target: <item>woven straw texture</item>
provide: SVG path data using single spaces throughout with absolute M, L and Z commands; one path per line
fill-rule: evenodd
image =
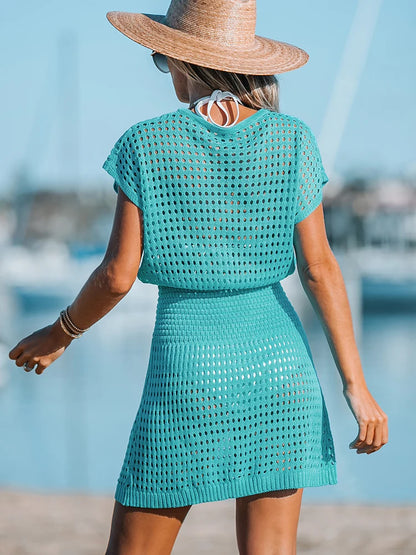
M 322 202 L 322 188 L 327 180 L 316 141 L 309 127 L 297 118 L 263 109 L 231 128 L 219 128 L 187 109 L 180 109 L 133 125 L 118 139 L 103 166 L 114 179 L 113 188 L 122 190 L 144 213 L 144 253 L 138 276 L 141 281 L 158 285 L 158 302 L 145 383 L 114 496 L 121 504 L 144 507 L 172 507 L 244 496 L 271 490 L 332 484 L 337 482 L 334 447 L 325 403 L 305 332 L 279 281 L 295 270 L 293 243 L 294 225 L 309 215 Z
M 131 39 L 140 44 L 172 57 L 207 67 L 227 71 L 250 74 L 270 75 L 290 71 L 302 66 L 308 61 L 309 55 L 302 49 L 288 43 L 255 35 L 256 19 L 256 0 L 172 0 L 166 15 L 123 12 L 107 12 L 107 18 L 114 27 Z

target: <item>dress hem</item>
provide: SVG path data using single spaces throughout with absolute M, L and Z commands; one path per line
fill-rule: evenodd
M 208 502 L 219 501 L 232 498 L 243 497 L 276 490 L 293 489 L 308 487 L 314 487 L 338 484 L 336 466 L 334 465 L 315 473 L 308 471 L 293 472 L 289 474 L 273 474 L 266 476 L 256 476 L 243 479 L 243 478 L 221 484 L 205 484 L 199 487 L 188 487 L 176 492 L 164 493 L 159 493 L 138 491 L 124 482 L 118 482 L 114 496 L 115 500 L 123 505 L 146 508 L 171 508 Z

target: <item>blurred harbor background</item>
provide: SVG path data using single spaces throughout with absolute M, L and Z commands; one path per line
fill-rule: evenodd
M 0 43 L 8 55 L 5 84 L 0 91 L 2 101 L 0 201 L 0 489 L 0 505 L 11 499 L 8 510 L 25 506 L 12 499 L 13 493 L 105 496 L 109 508 L 144 382 L 156 308 L 157 286 L 137 282 L 118 306 L 77 341 L 41 376 L 25 372 L 8 359 L 8 351 L 22 338 L 54 321 L 62 308 L 70 304 L 95 267 L 101 262 L 110 235 L 116 200 L 111 178 L 100 168 L 116 140 L 133 123 L 180 107 L 169 78 L 155 70 L 149 52 L 114 30 L 104 17 L 107 10 L 165 12 L 169 2 L 160 1 L 139 5 L 131 0 L 115 6 L 96 1 L 66 5 L 42 1 L 33 6 L 26 0 L 3 9 Z M 258 1 L 257 33 L 300 45 L 311 54 L 309 63 L 295 72 L 279 76 L 281 95 L 280 111 L 305 119 L 317 137 L 329 182 L 324 189 L 324 208 L 328 239 L 344 273 L 362 363 L 370 390 L 389 418 L 390 441 L 378 454 L 359 456 L 347 447 L 359 431 L 342 394 L 341 382 L 324 334 L 295 273 L 282 282 L 304 325 L 329 411 L 338 462 L 338 485 L 304 490 L 306 504 L 416 507 L 416 488 L 412 461 L 416 458 L 414 394 L 416 390 L 416 169 L 415 148 L 416 106 L 414 102 L 415 62 L 410 46 L 416 20 L 416 5 L 409 0 L 394 3 L 371 0 L 332 4 L 302 0 L 285 6 L 270 0 Z M 362 553 L 414 553 L 416 524 L 414 511 L 392 533 L 398 541 L 356 550 Z M 8 520 L 0 516 L 0 541 L 7 526 L 9 553 L 66 553 L 63 545 L 42 540 L 18 551 L 19 531 L 12 537 Z M 314 543 L 303 542 L 301 553 L 342 553 L 319 546 L 317 537 Z M 235 553 L 224 544 L 209 545 L 219 553 Z M 312 512 L 305 515 L 304 525 L 313 535 Z M 97 547 L 79 549 L 75 553 L 101 553 Z M 271 19 L 268 11 L 281 14 Z

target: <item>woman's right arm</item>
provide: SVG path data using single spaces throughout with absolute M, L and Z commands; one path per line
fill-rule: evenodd
M 329 245 L 326 234 L 322 204 L 320 204 L 311 214 L 295 225 L 294 236 L 294 246 L 296 255 L 298 272 L 303 288 L 320 320 L 343 383 L 343 392 L 347 402 L 355 417 L 359 426 L 359 432 L 355 440 L 350 444 L 350 448 L 357 449 L 357 453 L 371 453 L 381 448 L 388 440 L 388 432 L 387 417 L 370 393 L 366 383 L 354 334 L 352 317 L 344 280 L 338 263 Z

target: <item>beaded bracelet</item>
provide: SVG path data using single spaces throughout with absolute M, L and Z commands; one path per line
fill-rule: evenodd
M 79 328 L 74 324 L 69 316 L 68 310 L 69 308 L 69 304 L 68 307 L 60 312 L 60 324 L 65 333 L 73 338 L 80 338 L 83 333 L 90 328 L 83 329 Z

